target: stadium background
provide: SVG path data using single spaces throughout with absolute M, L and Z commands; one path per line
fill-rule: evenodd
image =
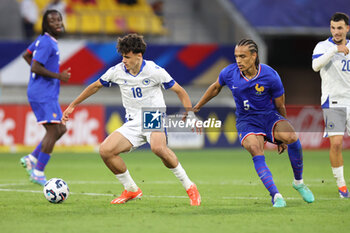
M 336 0 L 330 6 L 326 0 L 319 0 L 317 4 L 310 0 L 289 0 L 285 1 L 269 0 L 252 1 L 234 0 L 190 0 L 164 0 L 163 11 L 159 13 L 152 10 L 152 5 L 158 1 L 137 0 L 135 4 L 127 4 L 112 0 L 65 0 L 67 10 L 65 19 L 67 34 L 59 43 L 61 55 L 61 69 L 72 67 L 72 77 L 69 83 L 62 86 L 60 100 L 63 108 L 73 100 L 85 86 L 97 79 L 109 67 L 120 62 L 121 58 L 115 51 L 116 38 L 130 32 L 144 34 L 148 47 L 145 59 L 153 60 L 168 71 L 176 81 L 185 87 L 195 104 L 209 85 L 214 82 L 222 68 L 234 61 L 233 51 L 235 43 L 246 36 L 253 39 L 259 44 L 261 61 L 268 64 L 278 71 L 285 86 L 288 114 L 299 134 L 304 148 L 328 148 L 328 143 L 322 139 L 323 124 L 322 115 L 319 107 L 320 97 L 320 75 L 312 71 L 311 66 L 312 50 L 318 41 L 326 39 L 329 35 L 329 18 L 336 11 L 350 12 L 345 0 Z M 32 40 L 24 40 L 19 10 L 20 1 L 4 0 L 0 4 L 0 81 L 1 86 L 0 103 L 0 150 L 5 152 L 27 150 L 37 144 L 44 133 L 42 128 L 36 125 L 34 116 L 28 106 L 26 98 L 26 86 L 29 75 L 29 69 L 20 56 Z M 58 150 L 94 151 L 104 137 L 122 124 L 124 111 L 121 105 L 120 95 L 118 87 L 104 89 L 90 99 L 76 111 L 68 125 L 68 132 L 58 143 Z M 225 90 L 199 114 L 201 118 L 213 117 L 222 119 L 224 126 L 220 132 L 212 132 L 199 136 L 194 136 L 191 142 L 188 137 L 173 135 L 170 146 L 176 148 L 231 147 L 240 147 L 234 125 L 235 121 L 233 100 L 229 91 Z M 168 106 L 176 108 L 179 102 L 173 94 L 167 92 L 165 96 Z M 42 13 L 49 0 L 36 0 Z M 350 148 L 350 140 L 347 136 L 343 147 Z M 36 25 L 36 33 L 40 32 L 40 19 Z

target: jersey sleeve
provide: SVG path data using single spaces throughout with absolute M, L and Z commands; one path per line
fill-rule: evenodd
M 112 83 L 112 79 L 115 75 L 115 72 L 116 66 L 110 68 L 99 78 L 101 79 L 99 79 L 102 85 L 106 87 L 110 87 L 111 86 L 113 82 Z M 113 81 L 115 81 L 114 79 Z
M 226 68 L 222 70 L 219 75 L 218 80 L 220 85 L 222 86 L 226 85 L 225 79 L 226 79 L 227 74 L 227 70 Z
M 159 80 L 162 85 L 164 89 L 168 89 L 172 87 L 175 83 L 175 81 L 173 79 L 168 73 L 165 69 L 161 68 L 159 68 L 159 76 L 158 76 L 160 80 Z
M 326 47 L 319 43 L 320 44 L 317 44 L 313 52 L 312 61 L 312 67 L 315 72 L 317 72 L 323 67 L 327 64 L 328 64 L 332 57 L 337 53 L 338 49 L 336 45 Z
M 274 72 L 271 89 L 271 94 L 272 98 L 277 98 L 283 95 L 284 93 L 284 88 L 280 77 L 276 71 L 274 71 Z
M 312 58 L 313 59 L 315 59 L 323 55 L 326 51 L 324 47 L 325 46 L 322 46 L 319 42 L 314 49 L 313 51 Z
M 52 49 L 52 48 L 48 42 L 47 40 L 37 40 L 35 44 L 35 48 L 36 47 L 33 53 L 33 60 L 35 60 L 40 63 L 44 65 L 47 61 L 50 56 Z
M 35 49 L 35 46 L 36 40 L 34 41 L 30 44 L 26 50 L 27 50 L 27 53 L 28 51 L 31 55 L 34 51 Z

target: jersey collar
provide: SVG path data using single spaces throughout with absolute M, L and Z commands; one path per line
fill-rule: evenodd
M 124 69 L 124 71 L 134 77 L 138 76 L 142 71 L 144 67 L 146 64 L 145 60 L 143 60 L 140 70 L 138 73 L 139 74 L 133 75 L 126 69 L 125 65 L 123 65 Z
M 333 41 L 333 37 L 329 37 L 328 40 L 330 42 L 336 45 L 337 44 Z M 346 44 L 350 43 L 349 42 L 349 39 L 346 39 L 347 43 Z
M 255 77 L 251 79 L 249 79 L 246 77 L 245 76 L 240 70 L 241 77 L 242 76 L 246 81 L 250 81 L 256 79 L 259 75 L 261 71 L 261 66 L 259 63 L 259 68 L 257 73 Z
M 53 41 L 57 43 L 57 40 L 49 34 L 50 33 L 45 32 L 45 35 L 49 36 Z

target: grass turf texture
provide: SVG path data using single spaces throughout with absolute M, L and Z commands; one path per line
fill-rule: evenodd
M 122 192 L 122 187 L 113 175 L 105 166 L 97 153 L 91 154 L 55 153 L 46 169 L 47 178 L 58 177 L 63 178 L 68 184 L 71 192 L 69 198 L 62 204 L 50 204 L 44 197 L 40 186 L 30 183 L 25 171 L 19 164 L 19 159 L 24 154 L 0 154 L 0 224 L 2 233 L 15 232 L 128 232 L 248 232 L 343 232 L 350 228 L 350 200 L 339 199 L 335 182 L 331 172 L 327 151 L 304 151 L 304 180 L 312 190 L 316 199 L 315 203 L 309 204 L 305 203 L 291 185 L 293 177 L 287 154 L 279 155 L 273 151 L 266 151 L 266 161 L 272 172 L 276 185 L 286 200 L 287 208 L 272 208 L 271 199 L 255 172 L 253 163 L 248 152 L 241 150 L 217 150 L 212 149 L 197 151 L 176 151 L 180 161 L 190 177 L 197 185 L 202 197 L 202 205 L 198 207 L 189 206 L 189 200 L 181 184 L 168 169 L 164 167 L 159 159 L 149 151 L 135 151 L 123 157 L 133 178 L 143 191 L 144 198 L 122 205 L 111 205 L 110 201 Z M 345 174 L 349 185 L 350 163 L 349 151 L 344 151 Z

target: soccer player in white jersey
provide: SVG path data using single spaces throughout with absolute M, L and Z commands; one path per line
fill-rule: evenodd
M 321 102 L 324 116 L 325 128 L 324 137 L 328 137 L 330 141 L 330 161 L 333 173 L 338 187 L 338 191 L 341 198 L 349 198 L 349 194 L 344 177 L 343 170 L 343 164 L 342 147 L 344 132 L 347 127 L 348 134 L 350 134 L 350 57 L 349 53 L 350 45 L 349 40 L 346 39 L 346 36 L 349 31 L 349 16 L 343 13 L 335 13 L 330 20 L 330 30 L 332 37 L 318 43 L 313 52 L 312 68 L 316 72 L 320 71 L 320 75 L 322 80 L 321 87 L 322 91 Z
M 96 81 L 87 87 L 68 107 L 63 114 L 62 121 L 66 122 L 77 105 L 95 93 L 104 86 L 109 86 L 113 83 L 119 85 L 121 92 L 123 105 L 126 110 L 126 118 L 127 122 L 118 129 L 109 135 L 102 143 L 99 150 L 101 156 L 107 167 L 115 174 L 117 179 L 121 182 L 125 189 L 121 196 L 111 201 L 112 204 L 122 204 L 130 200 L 137 199 L 142 196 L 142 191 L 135 183 L 131 176 L 124 162 L 120 156 L 121 153 L 127 152 L 148 142 L 152 150 L 173 173 L 179 179 L 186 190 L 190 200 L 190 204 L 195 206 L 200 205 L 201 201 L 200 195 L 195 184 L 189 179 L 185 171 L 182 167 L 173 151 L 168 148 L 166 144 L 166 135 L 164 131 L 143 132 L 141 116 L 143 107 L 165 108 L 165 104 L 161 88 L 169 89 L 175 92 L 186 110 L 192 109 L 192 105 L 189 97 L 186 91 L 177 83 L 172 78 L 164 69 L 158 66 L 152 61 L 143 60 L 143 55 L 146 49 L 146 44 L 143 39 L 143 37 L 136 34 L 130 34 L 118 39 L 117 51 L 123 56 L 122 62 L 112 67 Z

